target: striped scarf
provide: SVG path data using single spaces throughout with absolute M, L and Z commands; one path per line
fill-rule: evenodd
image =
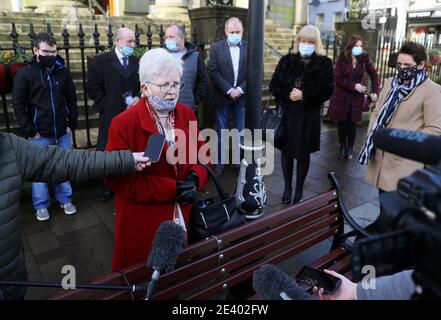
M 367 165 L 369 160 L 375 156 L 376 149 L 373 143 L 373 136 L 381 129 L 387 127 L 400 103 L 405 98 L 409 95 L 411 91 L 422 83 L 428 78 L 428 74 L 426 70 L 422 68 L 408 83 L 401 83 L 398 78 L 397 75 L 393 78 L 391 88 L 388 94 L 370 133 L 369 134 L 361 150 L 358 158 L 358 162 L 363 165 Z

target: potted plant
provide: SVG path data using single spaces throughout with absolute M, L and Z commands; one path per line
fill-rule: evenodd
M 0 94 L 7 94 L 12 92 L 13 79 L 18 70 L 25 66 L 27 62 L 31 61 L 32 55 L 26 53 L 21 49 L 19 48 L 14 51 L 0 51 Z

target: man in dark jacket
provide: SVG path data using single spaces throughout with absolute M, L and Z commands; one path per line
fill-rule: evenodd
M 240 133 L 244 129 L 245 113 L 246 78 L 247 70 L 246 59 L 247 61 L 247 47 L 245 41 L 242 40 L 243 28 L 241 21 L 234 17 L 227 20 L 225 26 L 226 40 L 222 40 L 213 44 L 211 50 L 208 70 L 213 88 L 212 96 L 210 100 L 216 108 L 216 125 L 218 133 L 219 145 L 218 151 L 219 159 L 216 170 L 219 175 L 225 166 L 222 160 L 221 150 L 227 149 L 222 147 L 221 136 L 221 130 L 228 129 L 228 120 L 231 113 L 233 114 L 235 127 Z M 235 139 L 234 143 L 238 146 L 239 140 Z
M 18 72 L 14 80 L 13 95 L 13 104 L 16 117 L 21 129 L 32 142 L 42 145 L 57 145 L 65 149 L 72 149 L 72 132 L 76 129 L 78 115 L 77 108 L 76 92 L 70 72 L 64 65 L 64 60 L 57 53 L 56 43 L 54 37 L 47 33 L 40 33 L 34 39 L 34 56 L 30 64 Z M 40 221 L 44 221 L 50 218 L 48 210 L 50 203 L 50 198 L 47 183 L 37 182 L 32 184 L 32 191 L 33 205 L 36 212 L 36 218 Z M 67 215 L 76 214 L 76 209 L 72 202 L 72 190 L 69 180 L 55 185 L 55 196 Z
M 21 186 L 24 181 L 43 181 L 49 183 L 58 183 L 65 180 L 82 181 L 92 178 L 127 174 L 145 169 L 150 163 L 147 158 L 142 157 L 142 153 L 130 153 L 130 151 L 100 152 L 91 152 L 83 150 L 64 150 L 55 146 L 43 147 L 11 134 L 0 133 L 0 277 L 1 281 L 25 281 L 27 276 L 20 226 L 20 198 Z M 4 299 L 23 299 L 26 289 L 25 287 L 11 286 L 0 286 Z
M 181 82 L 183 85 L 178 102 L 182 103 L 191 107 L 197 116 L 197 107 L 200 102 L 206 95 L 208 83 L 205 66 L 202 58 L 195 45 L 188 42 L 186 42 L 186 36 L 185 29 L 180 25 L 172 24 L 167 27 L 165 34 L 165 45 L 169 52 L 174 55 L 176 59 L 182 59 L 184 66 L 184 71 Z
M 103 53 L 96 56 L 93 60 L 88 69 L 87 92 L 89 97 L 94 101 L 96 109 L 99 113 L 99 132 L 96 150 L 104 150 L 107 143 L 108 131 L 111 122 L 114 117 L 122 112 L 131 104 L 132 100 L 135 96 L 139 96 L 140 87 L 138 74 L 139 62 L 137 58 L 133 56 L 134 48 L 136 44 L 136 40 L 134 32 L 127 28 L 119 28 L 115 35 L 115 48 L 109 52 Z M 112 195 L 103 183 L 101 195 L 101 200 L 106 201 L 110 199 Z

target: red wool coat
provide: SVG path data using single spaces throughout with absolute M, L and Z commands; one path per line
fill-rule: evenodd
M 174 165 L 169 164 L 166 158 L 167 146 L 163 149 L 159 163 L 153 164 L 142 172 L 122 177 L 110 177 L 106 179 L 107 185 L 115 194 L 116 215 L 114 253 L 112 270 L 122 269 L 138 263 L 145 262 L 149 254 L 154 236 L 161 223 L 167 220 L 172 220 L 175 207 L 176 185 L 176 180 L 185 180 L 190 171 L 195 171 L 199 177 L 199 188 L 203 188 L 207 181 L 208 175 L 205 168 L 196 164 L 189 164 L 189 157 L 193 155 L 193 161 L 198 152 L 205 143 L 197 140 L 199 133 L 196 126 L 193 135 L 189 135 L 189 121 L 196 121 L 193 111 L 185 105 L 178 104 L 175 110 L 175 128 L 184 130 L 186 138 L 186 163 L 177 163 L 177 174 Z M 106 151 L 121 150 L 130 150 L 134 152 L 143 152 L 151 134 L 159 133 L 145 105 L 145 100 L 141 99 L 139 103 L 114 118 L 110 127 Z M 181 205 L 182 212 L 187 226 L 191 205 Z M 205 145 L 200 153 L 208 154 L 208 145 Z
M 352 121 L 362 121 L 362 112 L 365 102 L 365 96 L 354 89 L 356 84 L 360 83 L 366 86 L 368 84 L 363 80 L 366 74 L 368 74 L 372 83 L 372 93 L 376 93 L 378 95 L 380 91 L 380 78 L 371 59 L 367 54 L 363 54 L 359 59 L 358 63 L 355 70 L 352 65 L 352 62 L 342 54 L 337 61 L 334 72 L 335 82 L 335 90 L 333 95 L 331 98 L 328 113 L 329 117 L 337 121 L 346 121 L 350 110 L 351 112 Z

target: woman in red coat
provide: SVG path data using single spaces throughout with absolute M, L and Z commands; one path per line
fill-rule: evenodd
M 111 123 L 106 150 L 128 150 L 144 151 L 151 134 L 163 134 L 167 139 L 159 161 L 142 172 L 123 177 L 107 178 L 108 187 L 116 194 L 116 216 L 113 270 L 125 268 L 138 263 L 145 262 L 149 254 L 154 236 L 161 223 L 167 220 L 173 220 L 187 230 L 190 210 L 197 197 L 197 190 L 203 188 L 207 181 L 208 175 L 205 168 L 197 164 L 197 160 L 203 163 L 208 163 L 208 147 L 199 135 L 196 119 L 192 109 L 177 102 L 182 86 L 180 80 L 182 76 L 182 63 L 163 49 L 154 49 L 146 53 L 140 61 L 139 74 L 143 98 L 135 105 L 116 117 Z M 198 157 L 199 150 L 205 158 Z M 173 160 L 177 155 L 177 161 Z
M 329 117 L 338 122 L 338 127 L 340 147 L 340 151 L 339 155 L 340 159 L 346 159 L 351 160 L 353 156 L 353 150 L 356 134 L 356 123 L 362 120 L 362 112 L 368 108 L 370 102 L 374 102 L 378 99 L 378 95 L 380 91 L 380 78 L 370 57 L 363 49 L 363 37 L 356 35 L 351 35 L 344 50 L 337 61 L 334 72 L 335 82 L 335 90 L 331 99 L 328 113 Z M 372 92 L 368 97 L 364 79 L 366 73 L 369 75 L 372 83 Z

